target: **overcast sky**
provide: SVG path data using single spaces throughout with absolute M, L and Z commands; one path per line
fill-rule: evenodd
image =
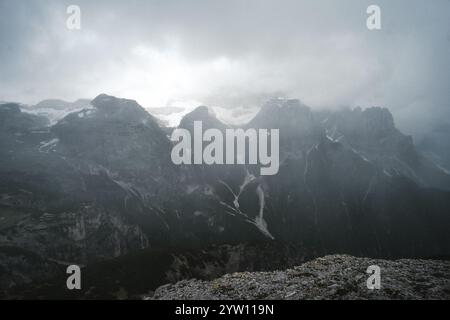
M 208 0 L 76 1 L 0 0 L 0 100 L 34 103 L 46 98 L 76 99 L 91 98 L 103 93 L 134 99 L 147 108 L 181 104 L 202 104 L 225 107 L 254 107 L 272 95 L 298 98 L 313 108 L 337 108 L 343 106 L 385 106 L 391 109 L 400 127 L 408 133 L 418 132 L 433 122 L 450 117 L 450 1 L 376 0 L 320 1 Z M 370 31 L 366 28 L 367 8 L 371 3 L 381 6 L 382 30 Z M 66 7 L 75 3 L 81 7 L 81 30 L 67 30 L 66 25 Z

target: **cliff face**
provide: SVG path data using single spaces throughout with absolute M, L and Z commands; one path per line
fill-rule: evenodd
M 145 298 L 165 300 L 179 299 L 183 300 L 212 299 L 228 300 L 235 299 L 287 299 L 291 300 L 308 299 L 450 299 L 450 261 L 404 259 L 394 261 L 363 258 L 358 258 L 346 255 L 333 255 L 313 260 L 296 267 L 282 271 L 268 272 L 248 272 L 228 274 L 213 281 L 187 280 L 159 287 L 153 295 Z M 365 272 L 370 265 L 379 265 L 381 272 L 381 288 L 372 290 L 367 288 L 367 280 L 370 275 Z

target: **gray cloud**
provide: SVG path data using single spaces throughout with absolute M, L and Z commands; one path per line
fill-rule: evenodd
M 228 107 L 253 107 L 274 94 L 299 98 L 314 108 L 336 108 L 342 106 L 386 106 L 392 110 L 401 128 L 410 133 L 419 133 L 432 123 L 449 116 L 450 89 L 450 2 L 445 0 L 431 2 L 402 0 L 293 1 L 237 0 L 170 1 L 50 1 L 0 0 L 0 100 L 12 100 L 33 103 L 45 98 L 59 98 L 73 100 L 83 97 L 91 97 L 103 92 L 135 99 L 147 107 L 160 107 L 178 102 Z M 367 6 L 374 3 L 382 8 L 382 31 L 368 31 L 365 24 Z M 82 9 L 82 29 L 78 31 L 66 30 L 66 6 L 77 3 Z

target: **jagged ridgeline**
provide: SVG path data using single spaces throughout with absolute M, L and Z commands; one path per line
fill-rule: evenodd
M 4 293 L 14 287 L 59 274 L 61 265 L 69 263 L 88 265 L 131 254 L 146 248 L 173 248 L 204 249 L 211 245 L 249 243 L 258 244 L 295 245 L 298 250 L 286 250 L 286 262 L 290 255 L 315 256 L 327 253 L 345 253 L 383 258 L 444 256 L 450 254 L 450 174 L 417 150 L 411 138 L 396 129 L 392 116 L 387 109 L 377 108 L 314 112 L 296 100 L 277 99 L 268 102 L 244 128 L 280 129 L 280 165 L 278 175 L 261 177 L 258 165 L 174 165 L 170 157 L 173 144 L 169 137 L 170 130 L 161 126 L 159 121 L 134 101 L 101 95 L 90 102 L 83 100 L 58 108 L 58 101 L 49 100 L 35 108 L 10 103 L 0 105 L 0 292 Z M 202 106 L 184 117 L 179 126 L 192 131 L 194 121 L 202 121 L 204 129 L 215 128 L 224 131 L 229 127 L 217 119 Z M 269 268 L 267 261 L 259 265 Z M 69 110 L 69 114 L 63 114 L 61 110 Z

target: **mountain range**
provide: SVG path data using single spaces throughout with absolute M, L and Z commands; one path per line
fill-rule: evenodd
M 381 258 L 447 257 L 450 253 L 450 175 L 426 147 L 441 143 L 446 138 L 435 139 L 431 136 L 417 148 L 412 139 L 398 130 L 388 109 L 376 107 L 363 110 L 359 108 L 334 111 L 315 111 L 295 99 L 272 99 L 262 106 L 258 114 L 241 128 L 280 129 L 280 169 L 276 176 L 259 176 L 259 165 L 173 165 L 170 156 L 173 143 L 170 139 L 171 128 L 164 127 L 159 120 L 134 101 L 101 94 L 91 101 L 82 100 L 69 104 L 48 100 L 33 108 L 14 103 L 3 103 L 0 109 L 0 295 L 7 295 L 18 288 L 25 288 L 61 275 L 61 266 L 76 264 L 89 267 L 138 253 L 154 254 L 153 249 L 176 250 L 193 250 L 196 254 L 195 262 L 187 263 L 184 255 L 168 254 L 168 265 L 158 275 L 196 267 L 214 274 L 230 269 L 202 261 L 210 248 L 227 248 L 217 262 L 228 264 L 236 252 L 249 252 L 235 249 L 245 243 L 264 247 L 251 269 L 269 269 L 289 261 L 336 253 Z M 219 120 L 203 105 L 184 116 L 178 127 L 192 131 L 194 121 L 203 121 L 203 129 L 214 128 L 222 130 L 232 127 Z M 240 254 L 242 260 L 238 271 L 249 261 L 248 255 Z M 47 109 L 58 110 L 56 115 L 38 111 Z M 285 254 L 274 258 L 272 249 Z

